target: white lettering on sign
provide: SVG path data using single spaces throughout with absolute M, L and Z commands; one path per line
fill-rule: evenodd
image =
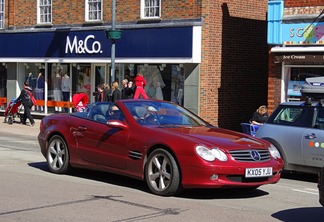
M 304 32 L 304 28 L 297 28 L 297 30 L 296 30 L 293 28 L 292 28 L 288 31 L 290 32 L 290 36 L 291 38 L 295 36 L 295 35 L 299 37 L 303 37 Z
M 72 43 L 69 36 L 67 36 L 66 43 L 65 52 L 66 54 L 70 53 L 85 54 L 93 54 L 102 53 L 101 47 L 101 43 L 98 41 L 94 41 L 95 37 L 94 35 L 89 35 L 83 40 L 78 40 L 77 36 L 74 36 Z
M 284 59 L 289 60 L 289 59 L 292 60 L 305 60 L 306 58 L 306 56 L 304 55 L 283 55 L 283 59 L 286 60 Z
M 305 59 L 305 55 L 292 55 L 291 58 L 292 59 L 304 60 Z

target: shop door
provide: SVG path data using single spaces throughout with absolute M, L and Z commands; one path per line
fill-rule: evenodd
M 105 64 L 94 64 L 92 74 L 93 74 L 94 84 L 93 86 L 92 84 L 92 90 L 94 93 L 93 92 L 92 102 L 96 101 L 95 100 L 95 97 L 97 93 L 97 86 L 102 84 L 104 83 L 108 83 L 109 80 L 108 75 L 106 71 L 107 69 Z

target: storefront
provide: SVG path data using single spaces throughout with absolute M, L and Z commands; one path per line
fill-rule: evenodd
M 282 81 L 281 98 L 281 102 L 288 101 L 299 101 L 302 97 L 300 90 L 305 82 L 307 78 L 324 76 L 324 52 L 316 55 L 313 51 L 312 53 L 311 50 L 320 48 L 316 47 L 308 48 L 306 52 L 299 52 L 298 48 L 273 48 L 272 52 L 276 53 L 274 63 L 282 63 Z
M 122 38 L 116 41 L 115 47 L 116 57 L 115 76 L 111 75 L 111 42 L 106 36 L 104 29 L 96 30 L 77 30 L 69 29 L 41 31 L 34 30 L 19 33 L 15 32 L 1 33 L 0 38 L 0 109 L 5 110 L 11 99 L 18 97 L 25 81 L 29 82 L 37 101 L 34 112 L 45 114 L 57 112 L 73 112 L 72 97 L 75 93 L 83 92 L 87 94 L 90 102 L 95 101 L 96 86 L 105 83 L 110 84 L 112 80 L 118 81 L 120 85 L 124 78 L 131 79 L 135 76 L 137 72 L 142 72 L 147 81 L 146 91 L 151 98 L 157 98 L 157 91 L 162 91 L 163 99 L 173 101 L 190 108 L 194 111 L 198 110 L 198 105 L 199 65 L 201 58 L 201 26 L 188 26 L 186 27 L 131 29 L 123 29 Z
M 268 42 L 270 45 L 274 45 L 271 49 L 272 55 L 273 53 L 274 63 L 281 66 L 281 89 L 280 102 L 297 100 L 301 99 L 300 89 L 305 82 L 306 78 L 324 76 L 324 30 L 323 13 L 317 14 L 296 14 L 292 15 L 284 14 L 284 1 L 269 1 L 268 32 Z

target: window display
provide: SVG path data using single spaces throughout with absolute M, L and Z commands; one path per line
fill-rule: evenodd
M 77 93 L 81 93 L 81 92 L 85 93 L 90 99 L 91 93 L 91 64 L 86 64 L 88 65 L 77 65 L 78 77 L 77 88 Z
M 324 76 L 324 68 L 316 67 L 291 67 L 287 72 L 287 76 L 288 82 L 286 83 L 287 85 L 287 92 L 288 100 L 297 99 L 301 98 L 301 94 L 300 90 L 304 84 L 306 79 L 307 78 Z

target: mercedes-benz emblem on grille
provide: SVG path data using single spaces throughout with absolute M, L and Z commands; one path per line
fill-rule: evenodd
M 253 160 L 258 161 L 262 160 L 261 159 L 261 156 L 259 152 L 254 150 L 253 149 L 250 153 L 251 156 Z

